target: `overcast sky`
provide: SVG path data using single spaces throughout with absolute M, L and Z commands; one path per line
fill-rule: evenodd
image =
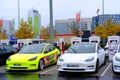
M 80 10 L 81 12 L 81 18 L 89 18 L 97 15 L 96 13 L 97 9 L 101 9 L 100 10 L 99 14 L 102 14 L 102 0 L 53 0 L 53 21 L 62 19 L 75 18 L 76 16 L 76 12 L 77 14 Z M 20 0 L 18 1 L 20 1 L 20 17 L 25 19 L 26 21 L 28 10 L 32 8 L 37 9 L 41 15 L 41 22 L 42 26 L 45 26 L 50 23 L 49 18 L 49 0 Z M 15 19 L 16 23 L 18 19 L 18 17 L 17 19 L 18 15 L 18 2 L 17 2 L 18 0 L 6 0 L 0 0 L 0 18 L 4 17 L 2 18 L 5 20 L 10 20 Z M 104 13 L 107 14 L 120 14 L 120 0 L 104 0 Z

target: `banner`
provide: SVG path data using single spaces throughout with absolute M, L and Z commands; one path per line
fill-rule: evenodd
M 1 18 L 0 23 L 0 27 L 4 26 L 3 25 L 3 20 Z
M 39 17 L 37 16 L 36 15 L 34 21 L 35 19 L 35 26 L 34 31 L 35 35 L 38 35 L 39 33 Z
M 29 17 L 28 20 L 29 25 L 32 29 L 32 17 Z
M 109 56 L 109 60 L 112 60 L 114 55 L 115 55 L 116 52 L 118 48 L 119 40 L 120 39 L 119 36 L 108 36 L 108 48 Z
M 76 16 L 76 21 L 79 22 L 80 20 L 80 13 L 77 13 Z
M 21 17 L 20 24 L 24 23 L 24 19 L 22 18 Z

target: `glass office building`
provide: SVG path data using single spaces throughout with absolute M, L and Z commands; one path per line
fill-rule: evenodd
M 100 15 L 93 17 L 92 18 L 92 22 L 91 31 L 95 31 L 94 30 L 98 25 L 103 24 L 106 22 L 104 21 L 110 20 L 114 23 L 119 24 L 120 26 L 120 14 L 103 14 L 105 15 Z

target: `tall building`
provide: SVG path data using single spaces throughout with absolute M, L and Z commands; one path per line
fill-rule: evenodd
M 30 27 L 32 27 L 35 34 L 35 38 L 39 38 L 40 31 L 41 23 L 41 16 L 37 10 L 33 9 L 31 9 L 30 11 L 29 9 L 28 16 L 28 22 L 30 25 Z
M 92 17 L 92 22 L 91 31 L 95 31 L 94 30 L 98 25 L 103 24 L 106 22 L 104 21 L 110 20 L 114 23 L 119 24 L 120 26 L 120 14 L 103 14 L 105 15 L 100 15 Z
M 80 22 L 77 23 L 75 18 L 69 18 L 71 19 L 61 20 L 55 20 L 55 26 L 57 34 L 70 34 L 71 32 L 70 31 L 70 27 L 72 27 L 79 26 L 81 30 L 85 30 L 83 31 L 87 30 L 91 30 L 91 26 L 92 20 L 91 18 L 82 18 Z
M 3 23 L 2 30 L 8 37 L 9 39 L 11 34 L 12 36 L 14 33 L 14 29 L 13 25 L 14 25 L 12 21 L 8 20 L 3 20 Z

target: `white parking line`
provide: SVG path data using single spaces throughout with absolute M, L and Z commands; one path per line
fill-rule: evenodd
M 51 71 L 55 70 L 57 68 L 54 68 L 50 69 L 40 73 L 40 74 L 44 74 Z
M 112 64 L 111 62 L 105 70 L 100 76 L 104 76 L 105 74 L 108 70 Z

